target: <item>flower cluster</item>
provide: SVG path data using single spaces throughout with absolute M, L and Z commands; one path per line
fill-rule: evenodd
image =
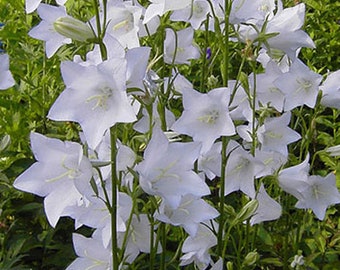
M 242 222 L 248 219 L 251 225 L 280 218 L 282 210 L 279 193 L 273 199 L 266 190 L 270 185 L 297 198 L 296 208 L 312 210 L 318 219 L 323 220 L 329 206 L 340 202 L 340 194 L 335 185 L 335 177 L 333 172 L 325 177 L 309 174 L 309 154 L 301 164 L 291 166 L 288 146 L 299 141 L 302 135 L 289 126 L 294 109 L 306 106 L 312 109 L 319 105 L 339 109 L 339 71 L 329 74 L 326 81 L 297 58 L 302 47 L 314 48 L 313 40 L 302 30 L 306 5 L 300 4 L 290 8 L 283 8 L 281 1 L 267 0 L 204 1 L 200 0 L 151 0 L 149 5 L 143 7 L 138 1 L 102 0 L 94 7 L 97 15 L 85 23 L 67 14 L 67 1 L 56 1 L 58 6 L 44 4 L 40 1 L 26 0 L 26 10 L 29 14 L 36 9 L 42 21 L 29 32 L 31 36 L 45 42 L 46 57 L 53 57 L 61 47 L 73 42 L 94 43 L 93 49 L 85 57 L 76 55 L 73 60 L 62 62 L 60 66 L 65 88 L 49 110 L 48 118 L 57 121 L 74 121 L 82 128 L 82 143 L 63 141 L 32 132 L 31 143 L 36 162 L 15 180 L 14 187 L 44 197 L 45 212 L 49 222 L 54 228 L 62 215 L 74 218 L 76 228 L 85 225 L 95 229 L 90 239 L 78 234 L 73 235 L 74 248 L 78 258 L 66 269 L 115 269 L 127 267 L 135 261 L 140 252 L 157 254 L 167 247 L 162 246 L 156 231 L 165 233 L 164 224 L 181 227 L 187 234 L 181 249 L 180 266 L 195 264 L 198 269 L 223 269 L 224 254 L 220 252 L 212 259 L 211 250 L 223 241 L 226 211 L 212 197 L 210 183 L 218 187 L 217 197 L 224 198 L 237 191 L 257 207 L 245 208 L 248 212 L 237 216 Z M 205 32 L 228 42 L 245 43 L 244 57 L 262 68 L 242 77 L 228 78 L 227 67 L 222 67 L 223 87 L 211 87 L 209 82 L 202 81 L 200 88 L 179 72 L 179 67 L 190 65 L 193 60 L 202 59 L 210 61 L 194 40 L 196 34 Z M 129 126 L 132 133 L 145 139 L 140 148 L 142 154 L 136 153 L 123 137 L 116 134 L 119 126 Z M 0 90 L 12 86 L 14 82 L 8 70 L 8 56 L 0 55 Z M 153 38 L 158 30 L 163 35 L 161 56 L 155 48 L 141 45 L 144 37 Z M 174 110 L 170 101 L 179 102 L 182 111 Z M 166 20 L 176 23 L 176 27 L 166 27 Z M 153 70 L 160 62 L 163 70 Z

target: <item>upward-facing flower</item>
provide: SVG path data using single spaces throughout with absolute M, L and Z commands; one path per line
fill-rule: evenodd
M 307 188 L 303 191 L 302 196 L 296 204 L 297 208 L 307 209 L 311 208 L 319 220 L 323 220 L 327 209 L 330 205 L 339 204 L 340 202 L 340 194 L 336 186 L 335 174 L 331 173 L 326 176 L 327 177 L 323 177 L 316 175 L 310 176 L 307 178 L 306 185 Z
M 15 82 L 11 73 L 9 69 L 9 58 L 8 54 L 0 54 L 0 90 L 4 90 L 9 88 L 12 87 L 15 83 Z
M 276 7 L 274 0 L 233 0 L 232 3 L 230 15 L 230 23 L 235 24 L 242 22 L 246 22 L 251 19 L 261 20 L 265 20 L 265 18 L 270 14 L 269 18 L 273 16 L 273 12 Z
M 198 30 L 202 24 L 207 18 L 207 15 L 211 12 L 210 9 L 209 3 L 207 1 L 199 0 L 194 0 L 192 4 L 183 9 L 174 11 L 170 18 L 171 20 L 176 21 L 181 21 L 190 22 L 191 26 L 196 30 Z
M 215 140 L 221 136 L 229 136 L 235 134 L 235 127 L 229 115 L 228 107 L 229 99 L 229 92 L 227 88 L 219 88 L 209 91 L 206 95 L 190 89 L 186 89 L 183 93 L 183 100 L 184 110 L 181 117 L 176 121 L 172 127 L 173 130 L 179 133 L 186 134 L 192 136 L 194 141 L 201 142 L 202 144 L 202 152 L 205 152 L 209 150 L 213 144 Z
M 66 89 L 61 94 L 51 108 L 48 115 L 49 119 L 60 121 L 73 121 L 78 122 L 81 126 L 89 146 L 93 149 L 99 144 L 106 130 L 118 122 L 131 122 L 135 121 L 136 117 L 126 93 L 126 74 L 125 70 L 126 64 L 125 59 L 117 58 L 102 63 L 96 66 L 84 66 L 80 64 L 72 62 L 63 62 L 61 65 L 61 70 L 64 81 L 66 85 Z
M 78 191 L 75 185 L 81 185 L 89 182 L 92 176 L 92 167 L 90 162 L 83 154 L 83 150 L 80 144 L 72 142 L 63 142 L 57 139 L 48 138 L 40 134 L 31 132 L 31 146 L 35 157 L 37 161 L 16 179 L 13 185 L 18 189 L 35 194 L 39 196 L 45 197 L 44 203 L 46 215 L 48 220 L 53 227 L 57 224 L 59 217 L 67 215 L 65 211 L 67 207 L 75 205 L 82 195 Z
M 277 111 L 282 112 L 284 104 L 284 94 L 275 84 L 274 86 L 274 82 L 282 73 L 279 67 L 274 61 L 270 61 L 266 66 L 266 71 L 262 74 L 258 74 L 256 77 L 256 95 L 258 99 L 263 105 L 268 105 L 274 107 Z
M 269 118 L 265 119 L 264 123 L 258 130 L 258 139 L 261 144 L 261 150 L 270 151 L 276 151 L 280 153 L 285 156 L 288 156 L 288 152 L 287 145 L 300 139 L 301 137 L 299 133 L 288 127 L 291 117 L 291 112 L 287 112 L 279 117 Z
M 118 40 L 124 48 L 132 48 L 139 47 L 138 31 L 139 29 L 139 21 L 142 14 L 142 8 L 138 6 L 130 4 L 130 1 L 108 1 L 107 19 L 108 23 L 106 30 L 107 32 Z
M 177 208 L 173 208 L 168 205 L 164 202 L 162 202 L 159 208 L 159 211 L 155 213 L 155 218 L 163 222 L 171 224 L 175 226 L 182 226 L 190 236 L 194 237 L 197 233 L 198 227 L 201 222 L 215 218 L 219 215 L 218 211 L 202 199 L 189 194 L 183 196 L 179 206 Z
M 96 233 L 90 238 L 86 238 L 80 234 L 74 233 L 73 236 L 73 243 L 75 251 L 78 257 L 65 269 L 68 270 L 89 269 L 102 270 L 106 270 L 111 269 L 112 265 L 112 256 L 110 251 L 111 247 L 104 247 L 101 240 Z
M 162 197 L 168 205 L 173 208 L 178 207 L 182 199 L 182 195 L 191 194 L 199 197 L 210 194 L 209 188 L 206 184 L 197 174 L 192 171 L 194 163 L 199 156 L 200 144 L 194 143 L 170 143 L 164 134 L 159 128 L 155 128 L 151 139 L 144 153 L 144 160 L 135 167 L 140 176 L 139 179 L 140 185 L 145 192 L 151 195 L 156 195 Z
M 209 249 L 217 244 L 217 238 L 215 234 L 214 235 L 214 231 L 218 230 L 218 224 L 213 221 L 206 221 L 199 224 L 198 227 L 197 233 L 195 236 L 191 236 L 187 237 L 183 244 L 182 248 L 182 252 L 185 253 L 181 258 L 181 266 L 190 264 L 190 263 L 194 262 L 197 267 L 201 270 L 206 269 L 210 262 L 211 262 L 211 258 L 209 253 Z
M 189 64 L 189 59 L 195 59 L 199 58 L 199 51 L 197 46 L 193 45 L 193 38 L 194 30 L 190 27 L 188 27 L 175 33 L 174 30 L 167 28 L 166 31 L 166 37 L 164 43 L 164 61 L 169 64 L 173 63 L 176 64 Z
M 280 76 L 274 81 L 274 85 L 278 87 L 284 94 L 285 96 L 284 111 L 288 111 L 293 109 L 304 104 L 311 108 L 314 108 L 316 101 L 318 93 L 318 89 L 322 79 L 322 76 L 310 70 L 303 62 L 298 59 L 296 59 L 291 66 L 289 72 L 285 73 Z

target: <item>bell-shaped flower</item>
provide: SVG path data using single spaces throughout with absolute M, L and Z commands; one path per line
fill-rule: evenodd
M 173 21 L 180 21 L 189 22 L 191 25 L 193 29 L 198 30 L 201 26 L 203 22 L 207 19 L 207 15 L 211 12 L 209 3 L 207 1 L 199 0 L 194 0 L 192 4 L 183 9 L 174 11 L 171 16 L 170 19 Z
M 262 170 L 263 164 L 249 153 L 249 152 L 245 150 L 236 142 L 231 140 L 228 145 L 227 150 L 227 155 L 229 155 L 227 162 L 226 168 L 225 191 L 225 196 L 235 191 L 240 190 L 251 198 L 255 198 L 256 194 L 254 184 L 254 180 L 257 174 Z
M 280 12 L 277 12 L 273 18 L 269 20 L 266 29 L 266 34 L 275 33 L 279 34 L 270 38 L 266 41 L 269 46 L 269 51 L 271 48 L 283 50 L 292 60 L 296 59 L 296 52 L 300 47 L 316 48 L 311 38 L 300 28 L 303 26 L 305 17 L 305 4 L 301 3 L 292 7 L 284 9 Z
M 120 61 L 125 58 L 124 62 L 126 59 L 126 52 L 117 39 L 112 36 L 108 34 L 106 34 L 103 40 L 105 46 L 107 50 L 107 58 L 108 60 L 117 59 L 121 59 L 117 61 Z M 73 61 L 83 66 L 87 66 L 96 65 L 94 66 L 101 64 L 103 61 L 100 50 L 100 46 L 99 45 L 95 45 L 93 50 L 88 52 L 86 55 L 86 61 L 83 60 L 81 56 L 77 55 L 76 54 Z
M 25 3 L 25 9 L 27 14 L 31 13 L 37 9 L 39 5 L 42 1 L 43 0 L 26 0 Z M 56 3 L 59 5 L 63 5 L 65 4 L 67 0 L 56 0 Z
M 73 209 L 73 214 L 72 218 L 74 218 L 78 224 L 82 224 L 88 226 L 92 228 L 98 229 L 98 233 L 102 240 L 103 245 L 106 247 L 108 246 L 111 238 L 111 215 L 109 210 L 106 204 L 102 198 L 105 198 L 102 189 L 98 187 L 100 194 L 100 198 L 96 196 L 93 192 L 91 196 L 87 196 L 87 201 L 82 205 L 77 208 L 69 209 L 71 212 Z M 132 207 L 132 202 L 131 197 L 126 194 L 127 193 L 119 192 L 117 194 L 117 209 L 116 224 L 117 232 L 126 232 L 126 225 L 125 223 L 128 219 L 130 215 Z M 111 204 L 111 192 L 107 190 L 107 194 Z
M 138 88 L 142 90 L 144 90 L 143 78 L 144 79 L 147 71 L 148 61 L 151 49 L 150 47 L 136 47 L 138 48 L 133 48 L 127 51 L 126 55 L 127 65 L 127 75 L 126 84 L 127 88 Z
M 175 91 L 176 92 L 182 94 L 185 90 L 186 89 L 193 89 L 193 84 L 184 76 L 177 72 L 175 72 L 174 69 L 172 74 L 174 79 L 173 78 L 172 84 Z
M 44 205 L 47 218 L 50 223 L 54 228 L 60 217 L 66 215 L 65 209 L 70 206 L 75 205 L 82 196 L 76 187 L 76 184 L 80 186 L 89 182 L 92 176 L 92 167 L 90 162 L 83 154 L 83 150 L 80 144 L 73 142 L 63 142 L 57 139 L 49 138 L 37 133 L 31 132 L 31 144 L 32 150 L 37 161 L 16 179 L 14 183 L 14 187 L 23 191 L 29 192 L 45 198 Z
M 106 32 L 116 38 L 124 48 L 132 48 L 139 47 L 139 40 L 138 35 L 140 18 L 142 14 L 142 8 L 136 5 L 132 5 L 129 1 L 108 1 L 107 14 L 106 13 L 108 24 L 106 28 Z M 101 15 L 104 16 L 104 14 Z
M 148 21 L 147 23 L 143 23 L 145 17 L 146 9 L 145 7 L 141 5 L 138 1 L 135 1 L 134 4 L 142 9 L 142 15 L 140 19 L 139 26 L 139 30 L 138 34 L 140 38 L 152 35 L 156 33 L 158 28 L 160 24 L 160 17 L 156 16 L 155 16 Z
M 227 88 L 218 88 L 212 90 L 205 94 L 200 93 L 194 90 L 187 89 L 183 94 L 183 100 L 184 110 L 180 118 L 176 121 L 172 127 L 173 130 L 179 133 L 192 136 L 194 141 L 201 142 L 202 144 L 202 153 L 203 153 L 209 150 L 217 138 L 221 136 L 229 136 L 235 134 L 235 127 L 229 115 L 228 107 L 229 99 L 229 92 Z
M 112 262 L 111 247 L 104 247 L 102 241 L 94 233 L 94 236 L 90 238 L 87 238 L 80 234 L 74 233 L 73 236 L 73 243 L 76 255 L 79 256 L 65 269 L 68 270 L 89 269 L 102 270 L 107 270 L 112 268 Z
M 266 118 L 263 125 L 259 127 L 257 133 L 258 139 L 261 144 L 261 150 L 268 151 L 276 151 L 287 157 L 288 153 L 287 145 L 296 141 L 301 138 L 300 134 L 288 127 L 291 117 L 291 112 L 287 112 L 280 116 L 281 117 Z
M 9 69 L 9 58 L 8 54 L 0 54 L 0 90 L 4 90 L 9 88 L 12 87 L 15 83 L 15 82 L 11 73 Z
M 164 62 L 168 64 L 190 64 L 189 59 L 197 59 L 200 55 L 199 50 L 197 46 L 193 44 L 193 37 L 194 31 L 192 27 L 188 27 L 175 33 L 173 29 L 167 28 L 166 31 L 166 35 L 164 43 Z
M 199 224 L 198 227 L 197 233 L 195 236 L 191 236 L 187 237 L 183 244 L 182 248 L 182 252 L 185 253 L 180 259 L 181 261 L 180 266 L 188 265 L 194 262 L 198 269 L 202 270 L 207 268 L 211 261 L 211 257 L 209 253 L 210 248 L 211 248 L 217 244 L 216 230 L 218 230 L 218 224 L 213 221 L 206 221 Z
M 221 142 L 217 142 L 213 144 L 213 145 L 210 149 L 210 150 L 206 152 L 201 154 L 198 160 L 198 170 L 203 171 L 206 176 L 211 180 L 217 176 L 221 176 L 221 161 L 222 157 L 221 156 L 222 144 Z
M 230 23 L 235 24 L 247 22 L 248 20 L 253 19 L 264 21 L 268 16 L 269 20 L 273 15 L 273 11 L 276 9 L 275 1 L 273 0 L 233 0 L 230 13 Z
M 305 160 L 301 163 L 297 165 L 290 167 L 284 169 L 279 172 L 278 177 L 278 181 L 281 188 L 286 192 L 292 195 L 298 199 L 303 198 L 302 193 L 308 188 L 307 181 L 309 169 L 309 164 L 308 162 L 309 158 L 309 154 L 308 154 Z
M 320 87 L 322 91 L 322 97 L 320 103 L 324 106 L 333 108 L 340 109 L 340 82 L 339 84 L 340 78 L 340 70 L 338 70 L 338 71 L 330 73 L 327 77 L 326 79 Z
M 307 188 L 302 192 L 302 198 L 301 196 L 295 206 L 301 209 L 312 209 L 314 213 L 319 220 L 323 220 L 325 216 L 326 211 L 329 206 L 340 203 L 340 194 L 336 184 L 335 176 L 332 172 L 325 177 L 323 177 L 316 175 L 309 176 L 306 181 Z
M 157 16 L 161 16 L 167 12 L 170 11 L 175 10 L 179 10 L 191 5 L 192 1 L 193 0 L 150 0 L 151 4 L 147 7 L 147 9 L 145 13 L 143 22 L 144 24 L 148 23 L 151 19 Z
M 256 149 L 255 152 L 255 157 L 263 164 L 262 169 L 256 176 L 256 178 L 262 177 L 265 176 L 272 175 L 277 171 L 287 162 L 288 158 L 288 157 L 276 151 L 266 151 L 258 149 Z
M 64 81 L 66 85 L 66 89 L 61 94 L 52 106 L 49 112 L 48 117 L 53 120 L 62 121 L 74 121 L 79 123 L 83 130 L 86 139 L 91 149 L 95 149 L 100 142 L 105 132 L 111 127 L 118 122 L 131 122 L 135 121 L 136 117 L 125 90 L 125 77 L 126 79 L 125 68 L 126 63 L 123 59 L 117 58 L 102 63 L 96 66 L 83 66 L 80 64 L 68 61 L 61 64 L 61 70 Z
M 291 61 L 288 56 L 281 51 L 277 49 L 272 49 L 269 51 L 264 48 L 261 48 L 258 54 L 256 61 L 262 64 L 262 66 L 266 69 L 268 64 L 270 63 L 274 64 L 275 63 L 280 70 L 280 71 L 284 73 L 288 72 L 291 64 Z M 272 69 L 272 67 L 269 68 Z
M 267 105 L 274 107 L 278 112 L 282 112 L 285 98 L 284 94 L 278 87 L 274 85 L 274 81 L 282 74 L 282 72 L 276 63 L 271 60 L 266 66 L 266 71 L 262 74 L 258 74 L 256 77 L 256 96 L 259 102 L 265 105 L 269 104 Z
M 37 26 L 30 30 L 29 35 L 34 38 L 45 41 L 46 45 L 46 54 L 48 58 L 52 57 L 56 52 L 63 44 L 67 44 L 71 43 L 71 39 L 62 35 L 56 31 L 54 27 L 54 23 L 60 18 L 67 17 L 66 8 L 63 6 L 58 6 L 58 7 L 50 5 L 44 4 L 40 4 L 37 11 L 42 20 Z
M 260 223 L 264 221 L 269 221 L 278 219 L 281 215 L 282 213 L 282 209 L 281 205 L 269 196 L 266 191 L 262 182 L 259 191 L 256 196 L 256 200 L 258 201 L 258 206 L 254 214 L 251 218 L 250 220 L 250 224 L 252 225 Z
M 179 226 L 183 227 L 190 236 L 195 237 L 198 229 L 198 226 L 201 222 L 215 218 L 219 215 L 218 211 L 203 200 L 192 195 L 188 194 L 183 196 L 179 205 L 177 208 L 173 208 L 165 203 L 164 201 L 160 204 L 158 211 L 154 214 L 155 218 L 165 223 L 171 224 L 175 226 Z
M 194 143 L 169 143 L 168 139 L 160 129 L 156 128 L 153 131 L 152 137 L 144 153 L 144 160 L 136 166 L 136 170 L 139 174 L 139 179 L 140 185 L 145 192 L 151 195 L 156 195 L 162 197 L 168 205 L 174 208 L 178 207 L 183 196 L 181 195 L 192 194 L 198 197 L 210 194 L 209 188 L 203 180 L 197 174 L 192 171 L 195 160 L 198 158 L 200 149 L 200 144 Z
M 284 111 L 289 111 L 299 106 L 306 105 L 311 108 L 314 108 L 316 101 L 318 93 L 319 85 L 322 79 L 322 76 L 310 70 L 303 62 L 298 59 L 296 59 L 291 66 L 289 72 L 285 73 L 280 76 L 274 81 L 274 85 L 278 87 L 284 94 L 285 96 Z
M 151 239 L 154 239 L 154 242 L 156 242 L 156 235 L 153 231 L 153 237 L 151 237 L 151 225 L 147 215 L 143 214 L 138 215 L 140 216 L 133 215 L 128 231 L 127 230 L 128 235 L 126 239 L 126 246 L 122 247 L 123 241 L 124 241 L 125 233 L 118 233 L 118 242 L 121 248 L 124 248 L 124 261 L 128 263 L 132 263 L 136 258 L 140 252 L 146 253 L 150 253 Z M 157 248 L 157 253 L 162 252 L 162 248 L 159 242 Z M 152 244 L 155 245 L 155 243 Z

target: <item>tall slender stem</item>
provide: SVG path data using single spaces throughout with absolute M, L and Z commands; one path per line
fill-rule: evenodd
M 118 180 L 116 164 L 117 162 L 116 158 L 117 154 L 117 149 L 116 145 L 117 137 L 117 129 L 116 125 L 110 128 L 111 157 L 111 176 L 112 184 L 111 182 L 112 187 L 111 191 L 112 193 L 112 197 L 110 213 L 111 215 L 111 232 L 112 252 L 112 256 L 113 270 L 118 270 L 119 266 L 118 252 L 117 235 L 117 227 L 116 223 L 117 223 L 116 219 L 117 215 L 117 190 L 118 192 L 117 186 L 119 181 Z
M 226 150 L 228 141 L 227 137 L 223 136 L 222 139 L 222 154 L 221 169 L 220 192 L 220 205 L 219 209 L 220 213 L 220 223 L 218 233 L 218 246 L 217 251 L 220 256 L 224 259 L 223 239 L 223 235 L 225 219 L 224 202 L 225 204 L 225 187 L 226 169 L 227 159 Z M 225 20 L 224 35 L 223 39 L 224 43 L 223 58 L 223 85 L 228 88 L 229 70 L 228 72 L 229 62 L 229 28 L 230 0 L 225 0 Z

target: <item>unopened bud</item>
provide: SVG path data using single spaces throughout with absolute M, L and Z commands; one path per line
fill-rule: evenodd
M 217 88 L 216 87 L 218 84 L 218 80 L 219 82 L 218 78 L 213 75 L 212 75 L 208 77 L 207 81 L 207 85 L 209 89 Z
M 11 141 L 11 140 L 10 136 L 6 134 L 0 141 L 0 152 L 4 150 L 10 145 Z
M 254 214 L 258 207 L 258 201 L 256 200 L 251 200 L 245 205 L 237 215 L 235 219 L 235 222 L 242 222 L 246 220 L 252 216 Z
M 95 39 L 95 36 L 91 28 L 85 23 L 72 17 L 68 16 L 64 17 L 61 17 L 57 19 L 54 23 L 54 29 L 60 34 L 68 38 L 79 41 L 84 42 L 91 39 Z
M 226 266 L 227 264 L 227 270 L 233 270 L 233 263 L 229 261 L 230 262 L 227 262 Z
M 249 252 L 246 256 L 243 262 L 244 267 L 245 266 L 249 266 L 254 265 L 259 258 L 259 254 L 255 251 L 251 251 L 253 252 Z

